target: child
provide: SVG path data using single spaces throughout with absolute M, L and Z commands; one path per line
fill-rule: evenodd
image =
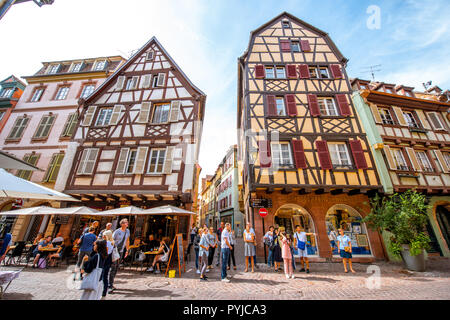
M 287 279 L 291 278 L 294 279 L 292 261 L 291 245 L 291 241 L 287 235 L 283 232 L 280 233 L 281 236 L 282 250 L 282 257 L 284 261 L 284 268 L 285 274 Z

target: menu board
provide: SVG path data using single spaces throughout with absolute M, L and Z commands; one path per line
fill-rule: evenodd
M 184 273 L 185 271 L 184 255 L 183 240 L 183 234 L 179 233 L 180 234 L 176 234 L 171 247 L 169 259 L 167 265 L 167 269 L 165 274 L 167 277 L 167 274 L 170 268 L 172 261 L 172 257 L 177 257 L 178 261 L 178 264 L 179 274 L 181 278 L 181 272 L 182 268 Z M 173 250 L 177 250 L 177 254 L 175 255 Z

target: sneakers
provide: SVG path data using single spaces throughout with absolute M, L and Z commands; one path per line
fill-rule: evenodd
M 298 272 L 305 272 L 305 269 L 303 268 Z
M 158 274 L 162 273 L 161 272 L 160 270 L 157 270 L 153 273 Z
M 150 267 L 146 270 L 149 272 L 153 272 L 154 271 L 153 267 Z
M 289 275 L 285 275 L 287 280 L 288 279 L 291 277 Z
M 200 271 L 200 270 L 197 269 L 196 272 L 198 274 L 202 273 Z
M 295 277 L 292 273 L 291 278 L 291 279 L 295 279 Z
M 231 281 L 229 279 L 225 278 L 220 281 L 225 282 L 229 283 Z
M 309 275 L 310 271 L 309 269 L 308 269 L 306 269 L 306 273 L 308 273 Z
M 207 278 L 203 277 L 203 279 L 201 276 L 200 281 L 208 281 Z
M 209 269 L 206 269 L 206 273 L 210 272 L 209 271 Z

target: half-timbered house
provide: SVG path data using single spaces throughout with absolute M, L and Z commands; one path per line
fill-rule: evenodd
M 429 223 L 427 230 L 432 241 L 429 253 L 436 253 L 446 256 L 450 256 L 450 155 L 450 123 L 449 118 L 450 102 L 446 102 L 447 98 L 442 94 L 442 90 L 430 90 L 426 92 L 415 92 L 413 87 L 409 87 L 379 82 L 371 82 L 360 79 L 353 79 L 351 83 L 354 90 L 353 100 L 367 133 L 380 177 L 386 194 L 414 189 L 427 195 L 430 206 L 428 210 Z
M 283 13 L 252 32 L 247 50 L 238 60 L 238 106 L 239 152 L 243 167 L 243 197 L 246 213 L 246 220 L 253 224 L 258 238 L 262 236 L 271 225 L 283 226 L 291 235 L 296 225 L 300 225 L 309 234 L 307 247 L 308 253 L 314 261 L 337 258 L 337 248 L 330 243 L 337 228 L 343 228 L 352 239 L 354 258 L 360 261 L 372 260 L 384 257 L 380 234 L 367 229 L 361 220 L 370 211 L 369 196 L 382 189 L 367 139 L 351 100 L 351 88 L 345 69 L 347 61 L 326 33 L 287 13 Z M 258 207 L 267 207 L 268 215 L 262 219 L 258 213 Z M 257 258 L 264 257 L 264 248 L 258 240 Z
M 197 165 L 206 95 L 192 83 L 154 36 L 95 91 L 86 99 L 80 101 L 80 119 L 62 167 L 66 173 L 57 184 L 67 193 L 82 200 L 88 206 L 100 209 L 118 207 L 125 204 L 148 208 L 169 204 L 191 210 L 198 177 L 197 171 L 201 168 Z M 143 217 L 130 223 L 136 236 L 142 236 L 148 226 L 149 217 Z M 75 222 L 73 233 L 79 223 Z

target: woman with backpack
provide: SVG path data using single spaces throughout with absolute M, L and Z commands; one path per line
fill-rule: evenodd
M 274 233 L 273 240 L 274 244 L 273 251 L 273 256 L 274 262 L 275 272 L 278 272 L 280 270 L 280 266 L 283 261 L 281 249 L 281 242 L 279 232 L 283 231 L 285 229 L 281 227 L 280 230 L 278 228 L 274 229 Z
M 107 244 L 105 240 L 97 240 L 94 244 L 93 250 L 90 256 L 83 256 L 83 264 L 82 273 L 86 273 L 89 275 L 85 275 L 83 282 L 92 281 L 97 281 L 97 279 L 90 279 L 89 276 L 95 269 L 101 269 L 96 271 L 96 273 L 101 272 L 105 262 L 107 258 Z M 102 292 L 102 277 L 105 275 L 101 273 L 101 276 L 99 277 L 98 284 L 93 284 L 95 289 L 82 289 L 83 291 L 80 300 L 100 300 Z M 83 288 L 84 283 L 80 286 Z

